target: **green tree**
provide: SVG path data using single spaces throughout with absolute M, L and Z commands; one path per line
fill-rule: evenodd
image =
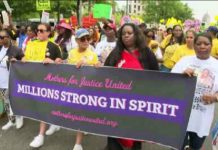
M 184 20 L 193 18 L 193 16 L 192 9 L 188 7 L 188 5 L 187 4 L 183 4 L 180 0 L 161 0 L 157 1 L 151 0 L 147 0 L 145 1 L 144 2 L 145 8 L 144 17 L 145 21 L 149 23 L 157 23 L 161 20 L 159 19 L 165 19 L 173 17 L 181 20 L 184 21 Z
M 27 20 L 29 18 L 39 18 L 42 12 L 43 11 L 37 11 L 36 8 L 36 0 L 24 0 L 26 1 L 18 0 L 8 0 L 8 2 L 11 8 L 13 8 L 12 15 L 14 19 L 14 20 L 23 21 Z M 58 14 L 63 14 L 66 18 L 70 17 L 71 13 L 71 12 L 76 10 L 76 1 L 74 0 L 50 0 L 51 6 L 51 10 L 49 11 L 45 11 L 50 13 L 51 18 L 58 18 Z M 0 3 L 0 8 L 1 10 L 5 10 L 5 8 L 3 4 L 3 2 Z

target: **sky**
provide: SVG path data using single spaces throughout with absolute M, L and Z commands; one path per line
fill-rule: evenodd
M 210 14 L 211 20 L 212 21 L 213 21 L 215 16 L 218 15 L 218 1 L 216 0 L 213 1 L 211 0 L 207 1 L 183 1 L 183 3 L 187 3 L 189 7 L 193 9 L 193 13 L 195 18 L 202 19 L 203 15 L 208 12 L 209 16 Z
M 214 21 L 214 18 L 217 14 L 218 16 L 218 0 L 214 0 L 202 1 L 195 1 L 197 0 L 193 1 L 189 0 L 187 1 L 182 1 L 183 3 L 187 3 L 189 7 L 193 10 L 194 17 L 198 19 L 202 20 L 203 15 L 208 12 L 209 16 L 210 14 L 211 20 L 212 21 Z M 127 3 L 124 1 L 117 0 L 118 5 L 122 6 L 121 7 Z

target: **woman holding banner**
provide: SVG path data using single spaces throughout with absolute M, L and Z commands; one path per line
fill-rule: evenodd
M 156 59 L 154 54 L 150 51 L 148 47 L 146 47 L 145 40 L 144 36 L 140 29 L 136 25 L 131 23 L 128 23 L 123 25 L 120 29 L 118 36 L 118 40 L 116 46 L 112 52 L 110 54 L 106 60 L 105 65 L 106 66 L 111 66 L 119 68 L 126 68 L 138 70 L 159 70 L 158 63 Z M 142 148 L 141 142 L 127 139 L 118 139 L 109 137 L 107 141 L 107 145 L 106 150 L 122 150 L 125 148 L 129 148 L 133 150 L 141 150 Z
M 182 73 L 188 75 L 189 77 L 196 76 L 197 78 L 197 83 L 193 103 L 189 121 L 187 129 L 186 137 L 184 143 L 184 148 L 188 143 L 189 149 L 194 150 L 200 150 L 206 138 L 209 134 L 210 128 L 212 124 L 214 115 L 215 103 L 218 102 L 218 61 L 214 58 L 210 56 L 212 45 L 212 38 L 207 34 L 204 33 L 197 36 L 194 41 L 194 47 L 196 56 L 188 56 L 184 57 L 176 64 L 172 70 L 173 73 Z
M 0 74 L 1 72 L 0 81 L 0 100 L 4 100 L 4 108 L 7 114 L 8 118 L 8 123 L 3 126 L 2 129 L 3 130 L 7 130 L 13 126 L 17 125 L 16 126 L 16 128 L 19 129 L 23 126 L 23 121 L 22 117 L 18 117 L 13 116 L 13 115 L 9 101 L 8 92 L 9 73 L 9 63 L 10 61 L 21 60 L 22 57 L 24 56 L 22 50 L 12 45 L 11 41 L 12 33 L 10 30 L 5 29 L 1 31 L 0 32 Z
M 89 65 L 94 66 L 99 64 L 97 54 L 94 52 L 89 48 L 90 34 L 86 29 L 82 28 L 81 28 L 76 31 L 76 36 L 75 34 L 77 45 L 78 43 L 78 48 L 73 49 L 69 52 L 68 63 L 69 64 L 73 64 L 78 66 L 76 67 L 80 67 L 84 65 Z M 76 141 L 76 143 L 73 149 L 74 150 L 83 150 L 82 145 L 81 145 L 83 137 L 83 133 L 81 132 L 77 132 Z
M 39 62 L 43 62 L 44 64 L 55 63 L 60 63 L 62 62 L 61 58 L 62 58 L 60 49 L 57 45 L 52 42 L 49 41 L 49 36 L 51 32 L 51 28 L 50 25 L 43 23 L 42 23 L 38 25 L 37 30 L 37 40 L 36 40 L 29 42 L 28 42 L 25 53 L 25 57 L 21 60 L 24 61 Z M 44 143 L 44 136 L 46 128 L 46 124 L 44 122 L 40 122 L 40 129 L 39 133 L 30 144 L 31 147 L 36 148 L 37 148 L 43 145 Z

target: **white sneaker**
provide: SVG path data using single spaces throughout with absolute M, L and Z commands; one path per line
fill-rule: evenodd
M 16 119 L 16 128 L 19 129 L 23 127 L 23 117 L 19 116 L 17 116 Z
M 47 130 L 45 134 L 47 135 L 51 135 L 60 130 L 60 127 L 55 125 L 50 125 L 49 129 Z
M 75 144 L 73 150 L 83 150 L 82 145 L 80 144 Z
M 37 135 L 31 143 L 30 142 L 30 147 L 37 148 L 41 147 L 44 143 L 44 136 L 42 135 L 38 135 L 38 137 Z
M 2 130 L 7 130 L 16 125 L 12 122 L 10 121 L 2 127 Z

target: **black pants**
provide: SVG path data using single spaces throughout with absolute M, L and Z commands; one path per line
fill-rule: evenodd
M 121 145 L 117 140 L 118 139 L 114 138 L 108 137 L 107 140 L 107 146 L 105 150 L 124 150 L 124 149 Z M 142 150 L 142 143 L 140 142 L 134 142 L 134 144 L 131 150 Z
M 193 150 L 200 150 L 203 145 L 204 142 L 206 137 L 201 137 L 203 138 L 198 137 L 198 135 L 196 133 L 192 132 L 187 132 L 186 135 L 183 146 L 183 149 L 182 150 L 184 149 L 186 145 L 190 145 L 188 146 Z

